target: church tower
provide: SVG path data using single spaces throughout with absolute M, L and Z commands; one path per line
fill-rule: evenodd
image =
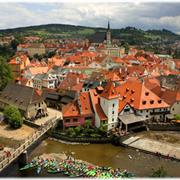
M 106 41 L 107 45 L 110 45 L 111 43 L 111 37 L 110 24 L 108 20 L 108 26 L 106 34 Z

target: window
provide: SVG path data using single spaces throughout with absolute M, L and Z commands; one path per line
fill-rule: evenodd
M 112 111 L 112 114 L 114 114 L 114 111 Z
M 150 116 L 146 115 L 146 119 L 147 118 Z
M 74 117 L 73 122 L 78 122 L 78 120 L 79 119 L 75 118 Z
M 70 122 L 70 119 L 65 119 L 65 122 L 68 123 Z
M 148 110 L 145 111 L 148 112 Z
M 112 107 L 115 107 L 115 104 L 113 104 Z
M 92 117 L 85 117 L 85 121 L 88 120 L 92 120 Z
M 114 118 L 112 118 L 113 123 L 114 122 Z

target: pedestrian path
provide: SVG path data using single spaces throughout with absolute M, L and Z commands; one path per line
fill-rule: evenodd
M 176 144 L 175 144 L 164 142 L 159 141 L 150 139 L 149 138 L 145 138 L 137 136 L 131 136 L 131 137 L 123 141 L 122 144 L 127 145 L 130 147 L 131 147 L 142 150 L 153 153 L 162 155 L 168 157 L 172 157 L 172 158 L 180 160 L 180 146 L 179 146 Z

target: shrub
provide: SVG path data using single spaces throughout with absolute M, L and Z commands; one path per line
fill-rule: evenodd
M 12 128 L 16 129 L 21 127 L 23 123 L 23 120 L 20 112 L 17 107 L 13 106 L 6 106 L 4 110 L 4 113 L 5 117 L 8 121 L 8 122 Z
M 92 124 L 91 120 L 86 120 L 85 123 L 85 128 L 90 128 Z
M 71 137 L 74 137 L 76 134 L 73 128 L 72 129 L 71 127 L 67 129 L 67 135 Z
M 178 120 L 180 120 L 180 114 L 176 114 L 178 115 L 175 115 L 175 119 Z
M 81 134 L 80 133 L 82 132 L 82 127 L 80 126 L 78 126 L 74 128 L 74 130 L 77 136 Z

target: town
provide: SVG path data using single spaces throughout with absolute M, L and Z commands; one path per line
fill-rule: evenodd
M 51 119 L 52 127 L 54 122 L 53 117 L 58 118 L 58 124 L 55 130 L 58 135 L 72 140 L 78 137 L 86 139 L 90 138 L 103 139 L 112 136 L 121 139 L 128 137 L 137 132 L 153 130 L 172 131 L 170 130 L 180 131 L 180 59 L 176 59 L 169 55 L 161 54 L 156 54 L 150 51 L 146 51 L 135 46 L 129 46 L 128 49 L 112 37 L 110 23 L 108 20 L 106 31 L 93 34 L 89 39 L 85 38 L 45 39 L 37 36 L 25 36 L 21 43 L 17 44 L 16 51 L 14 55 L 8 59 L 8 66 L 12 74 L 12 79 L 7 81 L 1 90 L 0 97 L 1 123 L 7 119 L 13 116 L 11 110 L 19 112 L 24 122 L 18 120 L 11 125 L 20 130 L 24 123 L 34 127 L 37 126 L 41 130 Z M 11 35 L 1 38 L 1 45 L 10 43 L 16 39 Z M 180 151 L 167 153 L 169 156 L 175 159 L 180 159 Z M 159 152 L 166 157 L 166 152 Z M 122 144 L 127 145 L 125 141 L 121 141 Z M 152 149 L 152 152 L 156 153 L 158 152 Z M 85 130 L 88 126 L 90 130 Z M 133 140 L 138 140 L 135 136 Z M 137 146 L 134 147 L 142 149 Z

